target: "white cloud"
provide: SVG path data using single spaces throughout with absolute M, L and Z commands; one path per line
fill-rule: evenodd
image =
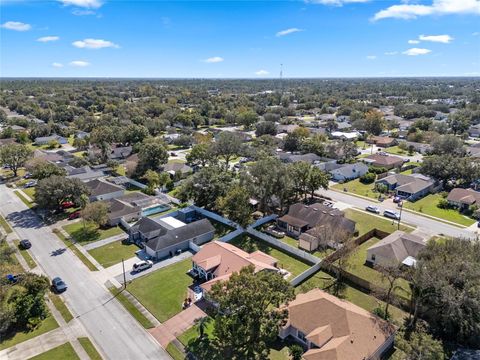
M 119 46 L 110 41 L 99 39 L 83 39 L 85 40 L 81 40 L 73 42 L 72 45 L 78 48 L 96 49 L 107 48 L 118 48 Z
M 44 36 L 46 37 L 41 37 L 36 40 L 39 42 L 49 42 L 56 41 L 60 39 L 58 36 Z
M 421 42 L 418 40 L 408 40 L 408 43 L 411 44 L 418 44 Z
M 473 31 L 472 36 L 476 36 L 480 35 L 480 32 L 474 32 Z
M 70 66 L 79 67 L 86 67 L 90 65 L 90 63 L 86 61 L 80 60 L 76 60 L 69 63 Z
M 425 41 L 435 42 L 444 43 L 450 43 L 450 42 L 455 39 L 449 35 L 420 35 L 419 38 L 420 40 Z
M 225 60 L 222 57 L 216 56 L 215 57 L 211 57 L 204 60 L 204 62 L 209 63 L 217 63 L 222 62 Z
M 376 13 L 372 20 L 378 20 L 387 18 L 410 19 L 414 19 L 420 16 L 435 15 L 464 14 L 469 14 L 480 15 L 480 0 L 432 0 L 432 5 L 407 4 L 393 5 Z
M 254 73 L 259 76 L 264 76 L 269 74 L 269 72 L 265 70 L 261 69 L 263 70 L 259 70 Z
M 99 0 L 58 0 L 66 6 L 72 5 L 73 6 L 88 8 L 97 8 L 101 7 L 103 3 Z
M 64 65 L 61 63 L 55 62 L 51 64 L 53 65 L 52 66 L 56 68 L 62 68 Z
M 336 6 L 341 6 L 345 4 L 354 3 L 365 3 L 371 1 L 369 0 L 306 0 L 307 3 L 318 4 Z
M 279 37 L 287 35 L 298 32 L 304 31 L 303 29 L 293 28 L 290 28 L 283 30 L 276 33 L 276 36 Z
M 391 51 L 383 53 L 388 56 L 398 55 L 397 54 L 399 53 L 396 51 Z
M 95 15 L 96 13 L 95 11 L 91 10 L 74 9 L 73 11 L 72 9 L 72 14 L 78 16 Z
M 375 55 L 369 55 L 365 57 L 369 60 L 374 60 L 378 57 Z
M 431 52 L 431 50 L 423 48 L 412 48 L 403 52 L 403 54 L 410 56 L 426 55 L 427 54 Z
M 8 21 L 3 24 L 0 27 L 3 28 L 10 30 L 19 31 L 27 31 L 31 29 L 31 25 L 29 24 L 24 23 L 15 21 Z

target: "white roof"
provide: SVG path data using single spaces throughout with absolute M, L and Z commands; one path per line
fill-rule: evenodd
M 349 139 L 353 139 L 358 137 L 360 135 L 356 132 L 345 132 L 335 131 L 331 133 L 332 137 L 343 137 Z
M 412 256 L 408 256 L 402 261 L 402 265 L 403 264 L 410 267 L 414 267 L 416 264 L 417 260 L 413 257 Z
M 171 216 L 163 218 L 162 218 L 156 221 L 170 229 L 180 228 L 181 227 L 186 225 L 186 224 L 179 220 Z

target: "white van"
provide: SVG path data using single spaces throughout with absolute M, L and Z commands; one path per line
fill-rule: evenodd
M 147 261 L 141 261 L 134 264 L 132 270 L 134 272 L 140 272 L 147 269 L 152 267 L 153 266 L 153 262 L 149 260 L 145 260 Z
M 385 210 L 383 214 L 385 217 L 397 220 L 401 219 L 399 213 L 395 212 L 391 210 Z

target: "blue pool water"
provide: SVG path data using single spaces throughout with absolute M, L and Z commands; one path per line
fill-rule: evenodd
M 168 205 L 162 204 L 143 210 L 142 212 L 143 216 L 148 216 L 154 214 L 160 213 L 169 210 L 171 207 Z

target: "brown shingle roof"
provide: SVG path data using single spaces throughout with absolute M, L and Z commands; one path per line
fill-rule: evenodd
M 308 360 L 363 360 L 374 354 L 387 340 L 395 331 L 393 326 L 363 309 L 349 302 L 337 298 L 319 289 L 315 289 L 303 294 L 299 294 L 296 299 L 288 305 L 289 315 L 289 325 L 303 332 L 309 340 L 313 342 L 319 348 L 313 348 L 304 353 L 303 357 Z
M 469 205 L 476 203 L 480 203 L 480 192 L 475 191 L 471 189 L 454 188 L 449 194 L 447 198 L 448 201 L 452 201 L 454 202 L 461 203 Z
M 373 160 L 373 163 L 379 166 L 395 166 L 403 164 L 403 159 L 399 157 L 386 155 L 374 154 L 364 158 L 367 159 Z
M 90 190 L 91 196 L 98 196 L 115 192 L 124 190 L 124 188 L 107 182 L 96 179 L 86 182 L 85 184 Z
M 260 251 L 250 254 L 230 244 L 217 241 L 213 241 L 203 246 L 201 250 L 192 257 L 192 261 L 207 271 L 212 271 L 215 276 L 215 278 L 201 285 L 203 289 L 208 291 L 215 282 L 223 279 L 227 279 L 233 272 L 239 272 L 242 268 L 253 265 L 256 272 L 263 270 L 277 270 L 274 265 L 278 260 Z
M 393 261 L 401 263 L 404 260 L 409 256 L 416 258 L 420 251 L 425 248 L 425 244 L 423 240 L 420 236 L 405 233 L 405 232 L 397 230 L 367 249 L 367 253 L 373 252 L 374 254 Z

